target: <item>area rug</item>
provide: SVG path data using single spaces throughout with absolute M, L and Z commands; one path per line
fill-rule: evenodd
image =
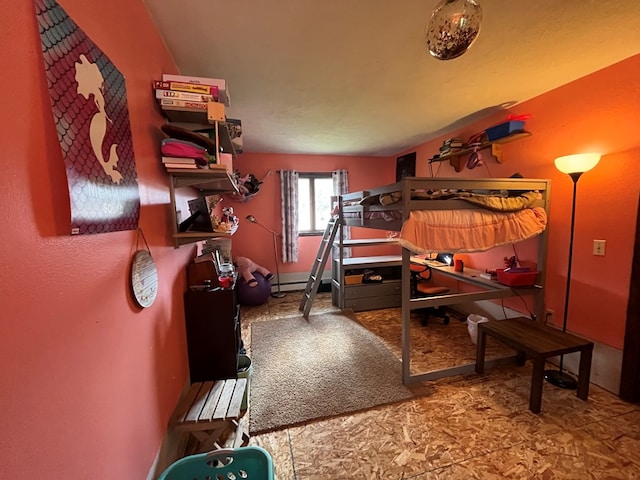
M 306 321 L 301 315 L 254 323 L 251 328 L 251 345 L 253 372 L 251 382 L 250 413 L 250 433 L 255 434 L 303 423 L 311 420 L 335 416 L 408 399 L 413 396 L 412 392 L 401 383 L 401 364 L 379 338 L 358 323 L 350 311 L 309 315 Z

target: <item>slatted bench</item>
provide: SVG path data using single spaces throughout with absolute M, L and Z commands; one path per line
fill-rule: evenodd
M 547 326 L 524 317 L 478 323 L 478 334 L 475 371 L 483 374 L 486 342 L 486 335 L 494 337 L 503 343 L 517 350 L 519 359 L 524 363 L 524 355 L 533 359 L 533 368 L 529 407 L 532 412 L 539 413 L 541 408 L 541 404 L 545 362 L 547 358 L 574 352 L 580 352 L 580 360 L 577 387 L 577 396 L 583 400 L 587 400 L 588 396 L 593 343 L 574 335 Z
M 199 382 L 192 384 L 186 395 L 179 403 L 172 418 L 171 424 L 177 431 L 186 432 L 196 441 L 191 448 L 187 447 L 186 454 L 207 452 L 222 447 L 218 442 L 224 438 L 226 433 L 231 440 L 223 447 L 234 448 L 247 444 L 249 439 L 246 427 L 246 417 L 240 418 L 245 413 L 240 409 L 247 382 L 245 378 L 233 379 Z

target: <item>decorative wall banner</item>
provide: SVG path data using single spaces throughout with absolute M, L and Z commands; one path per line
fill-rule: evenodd
M 72 234 L 88 234 L 137 229 L 140 207 L 137 177 L 127 103 L 125 79 L 104 53 L 94 44 L 54 0 L 34 0 L 53 115 L 64 160 L 70 197 Z

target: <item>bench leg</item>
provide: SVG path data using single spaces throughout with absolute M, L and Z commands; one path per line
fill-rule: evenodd
M 476 359 L 475 368 L 476 373 L 481 374 L 484 372 L 485 355 L 486 341 L 486 332 L 484 332 L 482 328 L 478 328 L 477 337 Z
M 543 386 L 545 359 L 537 356 L 533 358 L 533 368 L 531 384 L 530 399 L 530 410 L 534 413 L 540 413 L 541 409 L 542 392 Z
M 580 351 L 580 361 L 577 388 L 577 397 L 583 400 L 588 400 L 590 376 L 590 371 L 592 359 L 592 353 L 593 345 Z

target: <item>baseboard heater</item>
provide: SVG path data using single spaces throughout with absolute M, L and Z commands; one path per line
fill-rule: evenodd
M 280 275 L 280 288 L 284 291 L 295 291 L 297 290 L 304 291 L 309 278 L 309 273 L 301 272 L 295 272 L 293 273 L 284 273 Z M 330 291 L 331 277 L 331 272 L 326 272 L 322 277 L 322 282 L 319 291 Z M 272 289 L 277 289 L 276 279 L 272 279 Z

